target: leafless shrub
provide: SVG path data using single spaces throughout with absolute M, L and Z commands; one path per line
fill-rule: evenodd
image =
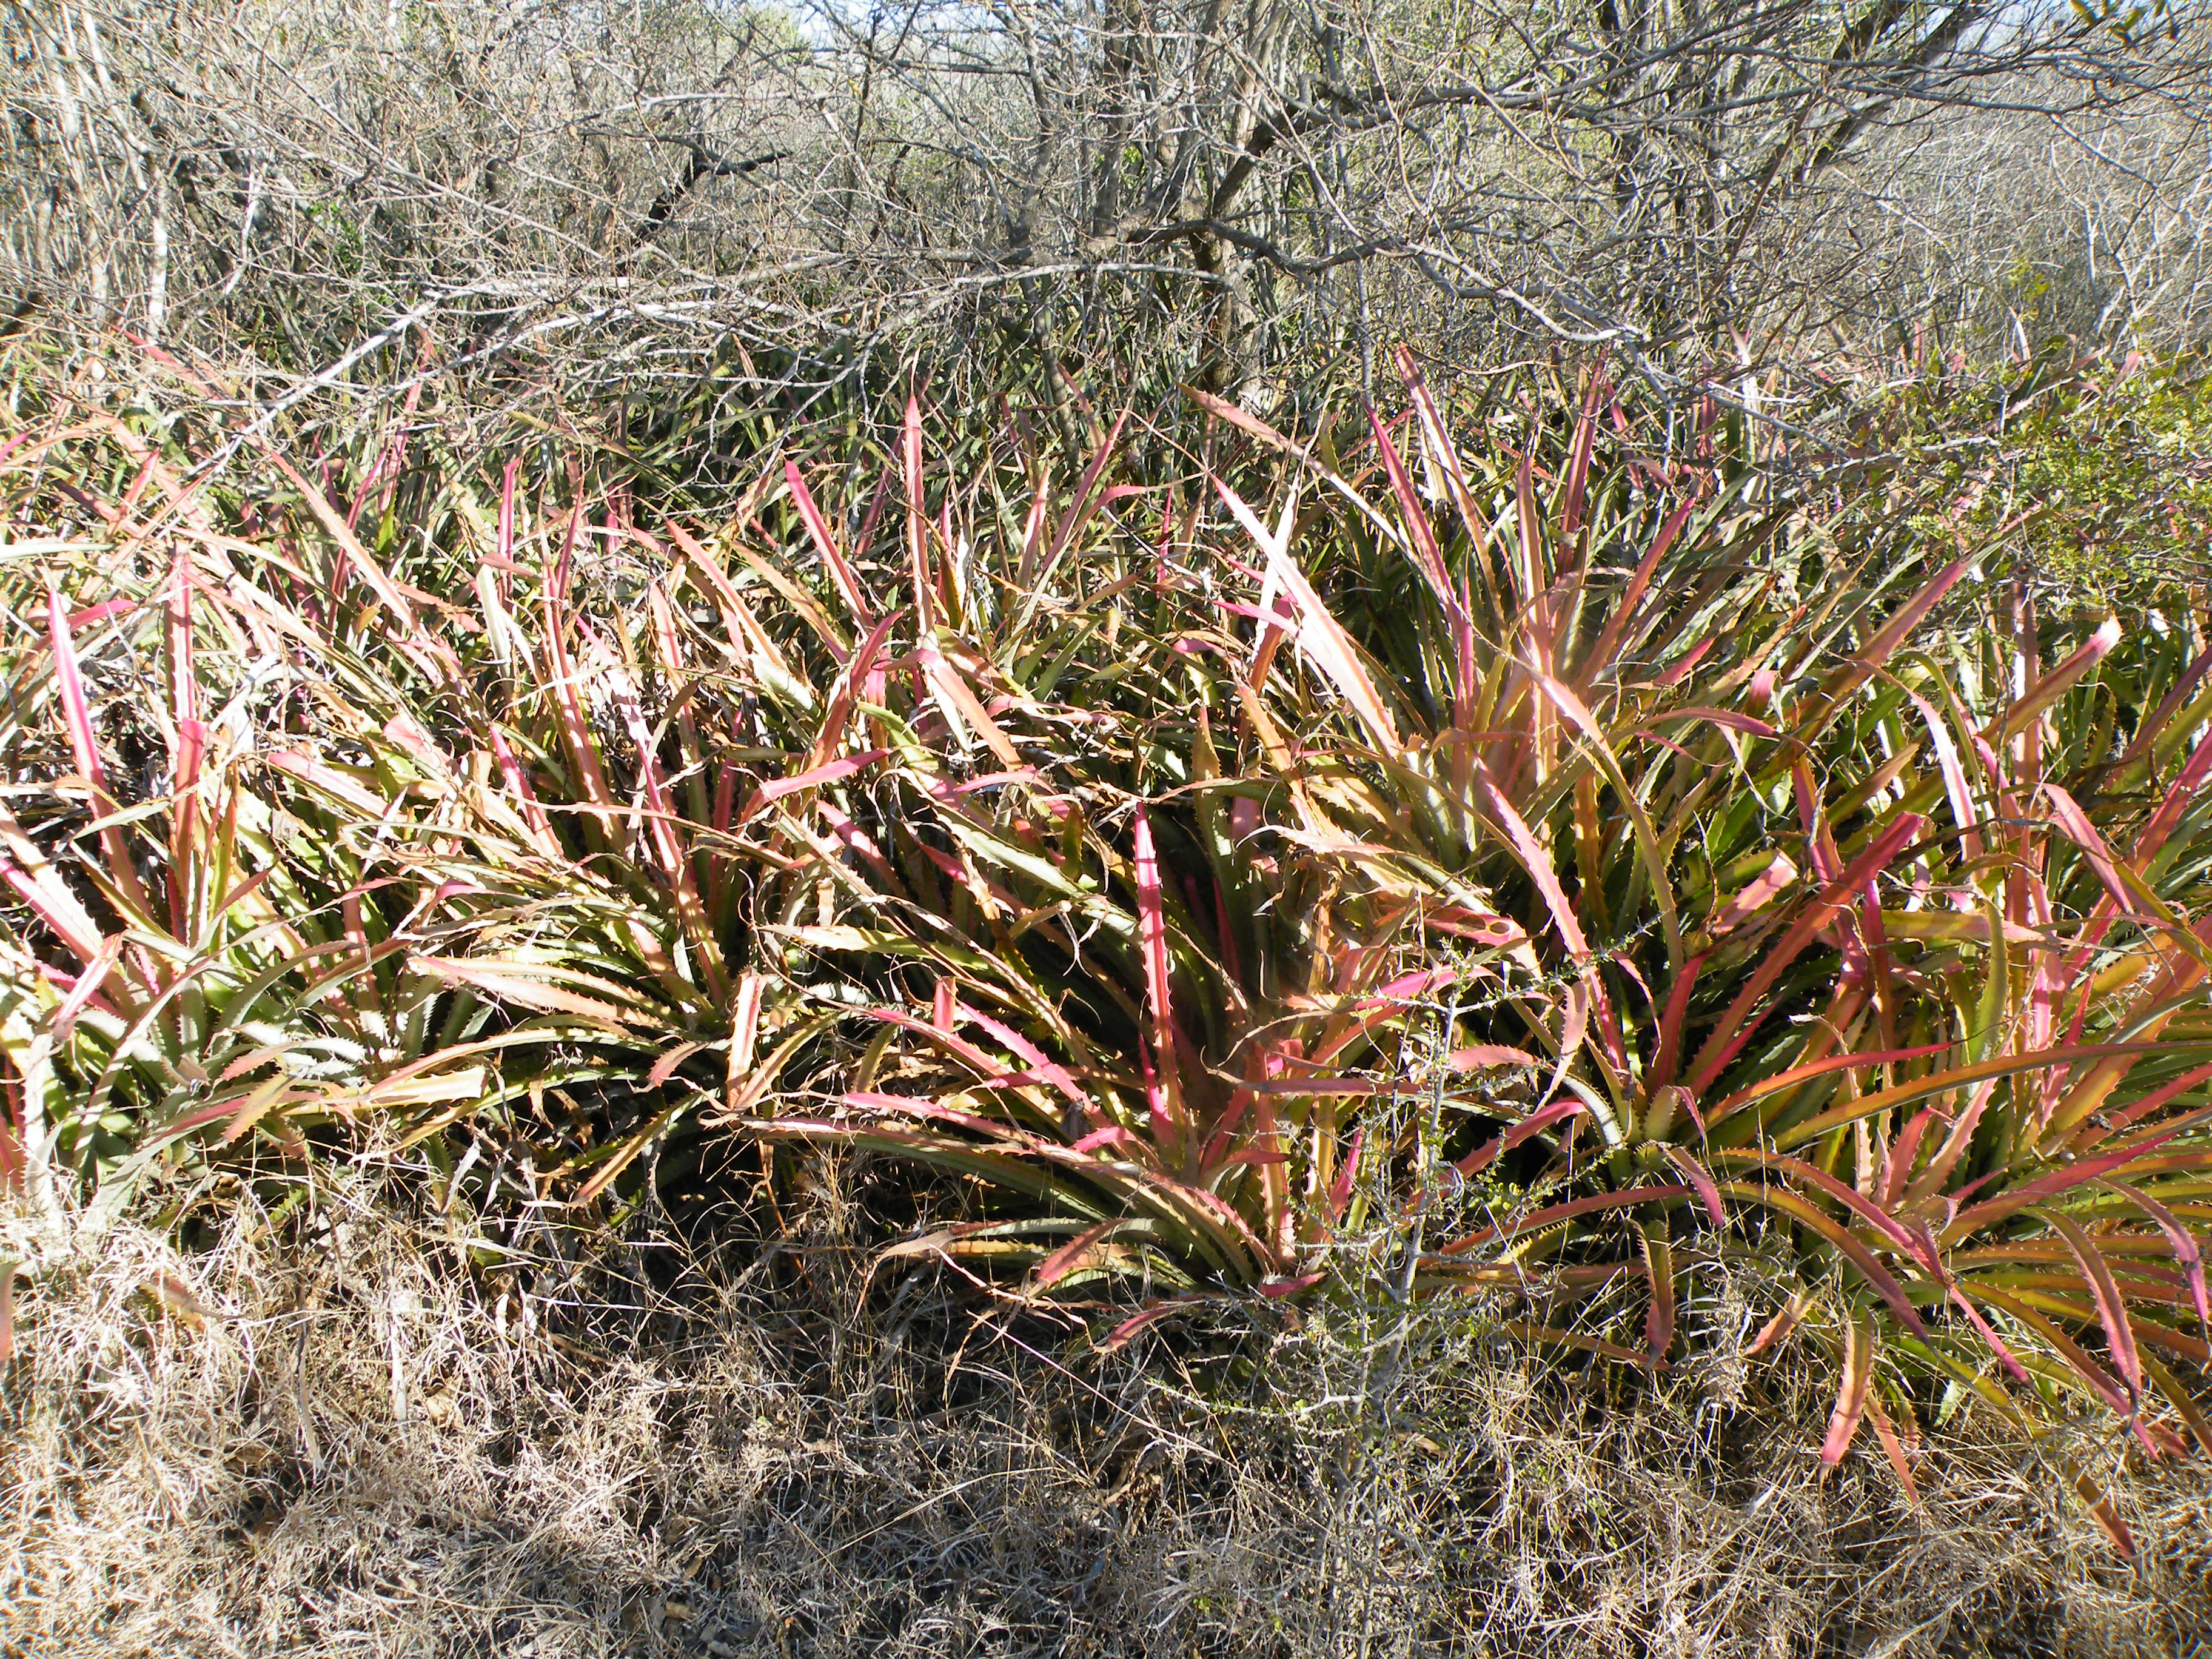
M 1995 344 L 2024 356 L 2061 333 L 2084 342 L 2167 346 L 2203 337 L 2212 286 L 2212 131 L 2202 106 L 2169 105 L 2064 114 L 2053 109 L 1968 111 L 1926 124 L 1893 150 L 1891 179 L 1849 222 L 1873 277 L 1861 296 L 1867 322 L 1907 337 L 1916 325 L 1932 326 L 1954 343 Z
M 2191 0 L 2136 21 L 1978 4 L 1849 8 L 1804 0 L 1718 12 L 1586 0 L 1547 10 L 1466 0 L 1439 7 L 1374 0 L 1023 0 L 1000 6 L 724 8 L 669 0 L 609 9 L 536 0 L 261 0 L 227 8 L 75 0 L 3 10 L 9 121 L 0 153 L 11 301 L 182 338 L 337 385 L 494 361 L 603 380 L 694 365 L 711 345 L 808 353 L 832 374 L 885 349 L 1030 350 L 1059 363 L 1197 365 L 1218 386 L 1277 372 L 1370 374 L 1377 342 L 1492 358 L 1529 339 L 1611 343 L 1657 378 L 1701 365 L 1735 332 L 1784 340 L 1966 314 L 2001 325 L 2027 270 L 2080 262 L 2081 297 L 2050 318 L 2100 330 L 2192 326 L 2202 313 L 2198 187 L 2205 21 Z

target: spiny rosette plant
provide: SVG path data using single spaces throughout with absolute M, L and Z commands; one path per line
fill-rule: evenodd
M 580 1203 L 637 1188 L 634 1163 L 704 1116 L 740 1120 L 842 1090 L 823 1068 L 853 1050 L 860 1075 L 883 1051 L 851 1040 L 856 1008 L 890 1006 L 941 950 L 971 962 L 972 893 L 945 874 L 947 844 L 908 811 L 1041 782 L 1012 750 L 1012 724 L 1111 819 L 1136 802 L 1125 785 L 1149 696 L 1118 692 L 1147 585 L 1105 583 L 1097 608 L 1040 599 L 1056 569 L 1085 565 L 1126 489 L 1102 478 L 1118 451 L 1105 433 L 1071 495 L 1008 443 L 927 514 L 917 410 L 858 526 L 827 524 L 796 467 L 775 461 L 714 534 L 639 526 L 622 491 L 531 490 L 515 462 L 483 480 L 403 429 L 319 463 L 318 485 L 179 363 L 157 361 L 201 395 L 198 447 L 144 408 L 87 412 L 69 397 L 9 451 L 18 609 L 49 623 L 15 642 L 16 719 L 7 737 L 36 821 L 11 840 L 11 1069 L 37 1096 L 17 1103 L 9 1156 L 123 1189 L 155 1159 L 176 1170 L 223 1146 L 296 1159 L 303 1131 L 376 1117 L 449 1166 L 448 1129 L 489 1120 L 511 1137 L 556 1114 L 533 1176 Z M 913 605 L 872 597 L 877 528 L 903 537 L 906 568 L 926 573 Z M 890 917 L 861 952 L 823 953 L 880 910 Z M 167 1013 L 179 984 L 213 1000 L 198 1024 Z M 141 892 L 189 891 L 183 921 Z M 1061 811 L 1060 842 L 1084 848 L 1083 818 Z M 198 842 L 213 824 L 224 837 L 212 876 Z M 1061 682 L 1082 688 L 1081 703 L 1038 702 Z M 1004 668 L 971 642 L 986 617 Z M 1003 779 L 977 774 L 985 752 L 1014 767 Z
M 354 495 L 343 502 L 265 443 L 240 477 L 194 478 L 173 425 L 67 404 L 10 445 L 0 477 L 15 535 L 7 579 L 38 631 L 13 641 L 9 748 L 21 813 L 0 822 L 9 888 L 5 1058 L 16 1086 L 6 1149 L 12 1165 L 100 1181 L 112 1201 L 152 1169 L 199 1170 L 213 1146 L 300 1167 L 316 1131 L 377 1120 L 451 1170 L 450 1125 L 482 1117 L 534 1144 L 529 1181 L 590 1200 L 697 1105 L 697 1091 L 657 1100 L 675 1065 L 745 1034 L 769 1058 L 795 1051 L 799 1012 L 761 979 L 727 969 L 720 945 L 754 878 L 726 835 L 749 750 L 727 710 L 708 769 L 668 584 L 610 574 L 595 622 L 568 598 L 592 540 L 632 546 L 618 500 L 593 524 L 580 500 L 533 523 L 514 465 L 483 494 L 437 453 L 406 461 L 404 442 L 379 434 L 366 459 L 325 457 Z M 679 817 L 643 724 L 646 697 L 667 701 L 670 745 L 694 745 Z M 745 681 L 779 687 L 771 643 L 732 628 Z M 732 1098 L 775 1075 L 746 1053 L 730 1072 Z M 206 447 L 252 447 L 214 404 Z
M 969 895 L 954 939 L 857 928 L 804 934 L 820 946 L 927 951 L 931 1004 L 869 1015 L 938 1051 L 892 1089 L 872 1069 L 833 1115 L 760 1122 L 766 1132 L 840 1136 L 978 1172 L 1063 1206 L 1025 1228 L 1072 1234 L 1034 1270 L 1041 1286 L 1116 1271 L 1293 1289 L 1380 1215 L 1407 1286 L 1488 1291 L 1529 1304 L 1523 1334 L 1656 1367 L 1679 1350 L 1687 1276 L 1751 1273 L 1776 1304 L 1751 1353 L 1802 1334 L 1834 1349 L 1844 1379 L 1824 1456 L 1838 1461 L 1867 1419 L 1899 1468 L 1923 1383 L 2009 1412 L 2106 1407 L 2155 1454 L 2205 1431 L 2189 1381 L 2206 1358 L 2201 1224 L 2208 1122 L 2197 787 L 2209 765 L 2202 641 L 2191 626 L 2045 628 L 2032 604 L 1900 538 L 1832 545 L 1708 449 L 1669 474 L 1632 449 L 1600 473 L 1608 398 L 1593 390 L 1541 483 L 1534 452 L 1471 463 L 1410 371 L 1411 439 L 1428 491 L 1379 421 L 1364 477 L 1326 463 L 1224 404 L 1215 412 L 1295 458 L 1279 509 L 1264 515 L 1209 478 L 1249 551 L 1213 544 L 1212 617 L 1174 637 L 1189 712 L 1158 711 L 1150 759 L 1168 778 L 1109 839 L 1067 798 L 988 813 L 957 785 L 917 778 L 901 820 L 944 831 L 928 861 Z M 1000 1249 L 1011 1228 L 981 1223 L 938 1243 Z M 1322 549 L 1310 575 L 1292 554 L 1298 534 Z M 1306 479 L 1336 496 L 1326 513 L 1301 502 Z
M 2209 1352 L 2201 1230 L 2209 1211 L 2205 823 L 2212 656 L 2192 617 L 2042 623 L 2025 591 L 1978 582 L 1971 562 L 1884 538 L 1848 546 L 1770 534 L 1774 512 L 1713 477 L 1685 489 L 1633 456 L 1601 480 L 1592 462 L 1610 399 L 1592 388 L 1547 492 L 1532 453 L 1471 473 L 1407 364 L 1419 463 L 1439 485 L 1425 499 L 1379 422 L 1371 433 L 1392 513 L 1333 469 L 1311 468 L 1342 500 L 1329 558 L 1354 563 L 1368 592 L 1350 630 L 1298 569 L 1288 534 L 1232 500 L 1328 708 L 1334 741 L 1307 741 L 1279 836 L 1334 850 L 1404 902 L 1516 934 L 1459 994 L 1447 1051 L 1518 1079 L 1516 1086 L 1437 1097 L 1462 1126 L 1441 1153 L 1408 1142 L 1425 1194 L 1446 1194 L 1458 1234 L 1420 1257 L 1425 1283 L 1488 1286 L 1531 1304 L 1547 1339 L 1656 1366 L 1678 1352 L 1686 1276 L 1759 1265 L 1779 1303 L 1750 1352 L 1807 1330 L 1839 1355 L 1844 1379 L 1823 1456 L 1838 1461 L 1866 1418 L 1909 1483 L 1892 1414 L 1911 1414 L 1917 1377 L 2004 1409 L 2106 1407 L 2154 1455 L 2208 1433 L 2191 1393 Z
M 902 1247 L 1024 1271 L 1028 1293 L 1072 1298 L 1116 1280 L 1149 1287 L 1138 1322 L 1224 1290 L 1468 1296 L 1528 1339 L 1644 1367 L 1809 1339 L 1839 1361 L 1830 1463 L 1868 1423 L 1898 1466 L 1920 1413 L 2102 1411 L 2160 1455 L 2200 1437 L 2212 1044 L 2204 1016 L 2208 653 L 2194 617 L 2055 617 L 1914 524 L 1833 510 L 1864 477 L 1753 465 L 1712 404 L 1671 445 L 1604 384 L 1537 387 L 1466 447 L 1407 359 L 1407 412 L 1298 441 L 1209 397 L 1194 447 L 1101 422 L 1066 474 L 1012 416 L 939 463 L 919 400 L 884 447 L 841 453 L 849 500 L 802 447 L 775 454 L 712 532 L 514 462 L 483 475 L 403 430 L 303 469 L 211 398 L 202 435 L 241 470 L 200 472 L 179 428 L 56 417 L 8 452 L 11 649 L 10 1159 L 84 1176 L 310 1152 L 307 1137 L 375 1116 L 458 1177 L 485 1134 L 531 1141 L 533 1185 L 586 1204 L 647 1193 L 654 1159 L 714 1132 L 846 1143 L 935 1165 L 977 1187 L 975 1212 Z M 1747 1294 L 1764 1328 L 1714 1326 L 1717 1285 Z
M 434 896 L 411 883 L 401 893 L 374 835 L 316 834 L 256 745 L 257 702 L 278 701 L 344 720 L 376 683 L 362 660 L 301 627 L 294 566 L 234 540 L 133 428 L 109 416 L 9 450 L 3 478 L 16 531 L 63 528 L 36 518 L 42 488 L 88 504 L 95 533 L 14 540 L 9 577 L 20 588 L 5 745 L 18 769 L 14 805 L 0 805 L 0 866 L 16 906 L 0 924 L 12 1115 L 4 1150 L 19 1181 L 27 1158 L 42 1173 L 102 1177 L 118 1193 L 161 1145 L 212 1126 L 232 1141 L 259 1125 L 289 1154 L 303 1153 L 302 1127 L 363 1113 L 403 1112 L 497 1094 L 484 1061 L 502 1039 L 484 1033 L 492 1010 L 409 975 L 394 935 L 439 927 Z M 67 468 L 94 455 L 126 468 L 127 488 L 100 500 L 72 485 Z M 55 584 L 88 568 L 97 594 L 70 599 L 25 568 L 29 554 Z

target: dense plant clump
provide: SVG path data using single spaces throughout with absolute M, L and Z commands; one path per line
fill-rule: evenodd
M 1592 367 L 1458 410 L 1401 354 L 1395 400 L 1291 434 L 1196 389 L 1188 437 L 1093 415 L 1077 466 L 1018 410 L 939 417 L 916 392 L 885 443 L 768 453 L 711 525 L 568 462 L 460 457 L 402 427 L 357 457 L 292 455 L 200 371 L 154 351 L 98 383 L 25 363 L 0 464 L 6 603 L 5 1176 L 46 1203 L 150 1193 L 185 1214 L 223 1181 L 304 1204 L 315 1158 L 372 1128 L 410 1149 L 442 1211 L 554 1203 L 612 1214 L 672 1201 L 721 1149 L 797 1145 L 855 1146 L 949 1172 L 966 1201 L 895 1247 L 1090 1314 L 1109 1345 L 1205 1298 L 1464 1299 L 1474 1316 L 1575 1364 L 1723 1372 L 1796 1343 L 1828 1356 L 1836 1389 L 1822 1461 L 1869 1449 L 1913 1492 L 1915 1445 L 1963 1410 L 2023 1424 L 2092 1419 L 2153 1462 L 2212 1445 L 2201 1401 L 2212 1333 L 2201 1237 L 2212 1213 L 2211 642 L 2178 571 L 2203 551 L 2204 520 L 2177 508 L 2158 609 L 2097 610 L 2007 562 L 2016 532 L 1899 453 L 1754 455 L 1743 421 L 1709 398 L 1678 433 Z M 963 419 L 963 465 L 933 461 Z

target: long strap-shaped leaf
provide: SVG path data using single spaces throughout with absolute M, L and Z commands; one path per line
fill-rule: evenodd
M 1236 517 L 1266 554 L 1268 574 L 1291 599 L 1298 615 L 1298 643 L 1350 706 L 1373 744 L 1385 756 L 1396 757 L 1403 748 L 1385 703 L 1358 659 L 1355 647 L 1291 556 L 1282 538 L 1267 527 L 1224 480 L 1215 479 L 1216 489 Z
M 1849 1449 L 1864 1412 L 1875 1358 L 1875 1335 L 1870 1322 L 1855 1310 L 1844 1323 L 1843 1361 L 1838 1394 L 1820 1455 L 1826 1468 L 1838 1466 Z
M 1924 820 L 1908 812 L 1887 825 L 1835 880 L 1827 884 L 1796 918 L 1784 937 L 1770 951 L 1721 1017 L 1690 1069 L 1689 1085 L 1693 1094 L 1702 1097 L 1757 1029 L 1762 1017 L 1752 1012 L 1784 973 L 1842 909 L 1850 903 L 1874 876 L 1888 866 L 1901 848 L 1918 833 Z

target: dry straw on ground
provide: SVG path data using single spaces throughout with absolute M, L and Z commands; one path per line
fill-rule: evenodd
M 880 1262 L 827 1211 L 800 1243 L 707 1259 L 635 1249 L 589 1264 L 462 1269 L 439 1224 L 326 1192 L 302 1243 L 258 1243 L 243 1211 L 213 1249 L 185 1255 L 152 1229 L 7 1215 L 6 1250 L 21 1261 L 0 1472 L 0 1651 L 9 1656 L 851 1655 L 1921 1654 L 2204 1652 L 2204 1476 L 2120 1489 L 2142 1563 L 2123 1567 L 2059 1488 L 2056 1456 L 1996 1445 L 1952 1447 L 1923 1463 L 1923 1509 L 1911 1508 L 1887 1468 L 1856 1459 L 1826 1486 L 1814 1480 L 1820 1389 L 1741 1414 L 1687 1377 L 1655 1401 L 1605 1409 L 1440 1314 L 1408 1327 L 1317 1314 L 1269 1331 L 1219 1327 L 1108 1358 L 989 1304 L 927 1262 Z

